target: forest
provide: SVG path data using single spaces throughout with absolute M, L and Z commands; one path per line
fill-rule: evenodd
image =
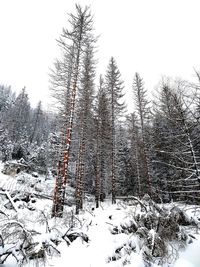
M 68 27 L 63 29 L 57 43 L 62 54 L 51 67 L 50 75 L 50 93 L 53 99 L 54 107 L 51 111 L 46 111 L 40 101 L 36 107 L 32 107 L 25 87 L 17 95 L 9 85 L 0 84 L 0 158 L 3 167 L 2 182 L 0 182 L 0 197 L 5 195 L 13 207 L 18 201 L 25 202 L 24 211 L 32 212 L 27 203 L 22 197 L 22 191 L 6 187 L 5 177 L 25 175 L 22 183 L 27 191 L 32 190 L 36 203 L 48 194 L 43 192 L 46 181 L 52 181 L 51 189 L 48 193 L 49 209 L 40 213 L 39 217 L 47 229 L 48 237 L 36 253 L 37 242 L 31 242 L 36 232 L 27 230 L 21 219 L 16 214 L 8 218 L 6 208 L 0 209 L 0 263 L 4 264 L 11 254 L 19 264 L 24 264 L 36 258 L 40 260 L 48 255 L 60 254 L 57 245 L 64 241 L 70 247 L 72 242 L 78 238 L 87 243 L 90 238 L 86 231 L 93 219 L 98 223 L 101 218 L 97 211 L 110 203 L 108 214 L 112 235 L 135 235 L 141 240 L 124 241 L 115 250 L 115 254 L 108 257 L 106 266 L 133 266 L 132 252 L 142 254 L 142 260 L 135 266 L 174 266 L 175 255 L 179 249 L 199 238 L 191 231 L 199 231 L 200 172 L 200 73 L 195 69 L 196 83 L 184 80 L 167 77 L 161 78 L 156 89 L 152 91 L 145 87 L 145 82 L 140 73 L 133 73 L 132 82 L 132 96 L 126 96 L 125 84 L 116 60 L 111 54 L 106 71 L 97 78 L 98 60 L 95 53 L 98 48 L 98 37 L 94 30 L 94 21 L 90 8 L 76 5 L 75 12 L 68 15 Z M 35 192 L 35 184 L 30 189 L 27 180 L 43 177 L 40 181 L 41 191 Z M 133 112 L 129 114 L 125 101 L 127 97 L 132 99 Z M 131 214 L 126 221 L 118 210 L 119 206 Z M 195 209 L 196 217 L 187 215 L 185 210 Z M 18 236 L 22 240 L 20 244 L 15 243 Z M 118 213 L 120 223 L 113 218 Z M 66 227 L 65 232 L 60 231 L 62 227 Z M 168 249 L 169 242 L 174 249 Z M 83 230 L 77 230 L 77 224 Z M 58 232 L 53 232 L 57 226 Z M 131 257 L 125 259 L 125 254 Z M 194 229 L 189 231 L 187 227 Z M 72 262 L 70 266 L 76 266 Z

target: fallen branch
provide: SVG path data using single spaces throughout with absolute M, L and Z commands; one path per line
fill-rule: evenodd
M 147 213 L 147 207 L 141 202 L 143 201 L 140 201 L 137 197 L 131 196 L 116 196 L 116 199 L 128 201 L 129 200 L 134 200 L 138 202 L 141 206 L 142 207 L 144 208 Z
M 0 195 L 4 195 L 9 201 L 16 213 L 18 212 L 16 207 L 9 193 L 10 192 L 4 191 L 0 191 Z

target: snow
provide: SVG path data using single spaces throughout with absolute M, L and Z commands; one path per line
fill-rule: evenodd
M 36 202 L 31 204 L 35 211 L 30 210 L 28 205 L 17 209 L 18 215 L 18 220 L 28 229 L 32 229 L 42 234 L 35 237 L 35 239 L 38 243 L 36 250 L 41 247 L 42 242 L 50 243 L 52 238 L 54 238 L 60 234 L 64 234 L 68 229 L 70 233 L 76 232 L 86 234 L 90 240 L 86 243 L 80 236 L 68 245 L 64 240 L 57 246 L 60 256 L 56 255 L 47 257 L 45 267 L 64 267 L 68 266 L 73 267 L 120 267 L 124 266 L 131 267 L 146 267 L 142 255 L 142 244 L 136 235 L 123 233 L 113 234 L 111 230 L 115 227 L 120 228 L 121 224 L 129 226 L 134 223 L 133 213 L 140 212 L 136 206 L 134 211 L 133 206 L 124 204 L 123 200 L 112 206 L 109 201 L 102 204 L 98 209 L 94 209 L 94 203 L 86 203 L 86 209 L 78 215 L 73 217 L 74 226 L 70 231 L 70 226 L 72 218 L 72 214 L 74 214 L 74 207 L 66 207 L 64 219 L 57 218 L 53 220 L 50 216 L 52 201 L 48 199 L 43 199 L 37 198 Z M 185 250 L 181 251 L 178 258 L 174 264 L 163 264 L 162 267 L 200 267 L 200 259 L 199 255 L 200 249 L 200 236 L 197 231 L 196 233 L 192 233 L 196 239 L 193 243 L 189 244 Z M 23 176 L 26 182 L 22 186 L 24 190 L 30 190 L 30 179 L 36 179 L 26 174 L 21 173 L 13 177 L 0 173 L 0 187 L 5 189 L 11 192 L 17 189 L 20 189 L 19 180 Z M 46 194 L 51 194 L 53 190 L 53 185 L 52 181 L 47 181 L 42 177 L 39 176 Z M 10 257 L 3 266 L 8 267 L 17 267 L 15 259 Z M 187 211 L 188 216 L 198 216 L 197 208 L 190 206 Z M 150 232 L 153 244 L 156 233 L 153 228 Z M 35 263 L 30 262 L 24 266 L 29 267 L 35 266 Z M 70 194 L 73 194 L 73 190 L 69 188 Z M 159 267 L 155 264 L 152 264 L 152 267 Z M 37 266 L 44 266 L 42 262 Z M 0 164 L 0 170 L 4 166 Z M 46 220 L 42 213 L 46 216 Z M 119 253 L 115 253 L 118 249 Z
M 200 265 L 200 237 L 198 237 L 198 239 L 193 242 L 193 243 L 188 246 L 184 252 L 180 253 L 180 257 L 176 262 L 174 266 L 175 267 L 199 267 Z
M 109 207 L 104 210 L 100 208 L 95 210 L 92 214 L 87 213 L 83 216 L 87 223 L 85 223 L 85 231 L 89 237 L 90 241 L 89 244 L 84 242 L 79 238 L 74 241 L 67 249 L 63 244 L 58 248 L 63 256 L 60 258 L 52 260 L 49 266 L 56 266 L 54 267 L 62 266 L 66 266 L 66 261 L 69 266 L 96 267 L 115 267 L 122 266 L 122 261 L 120 260 L 117 262 L 109 262 L 109 258 L 113 256 L 116 249 L 127 242 L 129 237 L 126 234 L 114 235 L 111 234 L 110 229 L 111 224 L 109 218 L 110 214 L 115 215 L 115 211 L 119 216 L 117 220 L 117 215 L 114 219 L 114 222 L 120 224 L 117 222 L 123 214 L 120 212 L 115 210 L 116 207 Z M 88 224 L 89 222 L 90 226 L 87 231 Z

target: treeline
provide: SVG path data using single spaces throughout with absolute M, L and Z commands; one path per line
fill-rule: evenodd
M 53 151 L 57 141 L 56 135 L 54 131 L 55 129 L 55 117 L 54 115 L 43 110 L 41 102 L 34 108 L 31 107 L 27 93 L 24 87 L 17 96 L 9 86 L 0 85 L 0 141 L 1 145 L 0 150 L 0 158 L 3 162 L 13 160 L 19 160 L 28 165 L 30 171 L 38 171 L 41 173 L 47 174 L 48 170 L 52 169 L 53 161 L 52 153 L 55 154 Z

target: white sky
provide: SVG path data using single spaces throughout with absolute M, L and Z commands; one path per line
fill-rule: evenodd
M 90 4 L 94 19 L 96 34 L 101 35 L 98 42 L 98 52 L 97 56 L 99 60 L 98 73 L 104 74 L 111 56 L 115 57 L 125 83 L 125 87 L 130 104 L 132 93 L 131 87 L 133 76 L 137 70 L 144 79 L 146 88 L 151 91 L 159 81 L 162 75 L 181 77 L 185 79 L 194 80 L 194 74 L 193 67 L 200 71 L 200 0 L 78 0 L 81 5 Z M 54 60 L 59 54 L 59 49 L 55 40 L 60 35 L 62 28 L 68 26 L 68 18 L 67 13 L 73 13 L 76 1 L 70 0 L 0 0 L 0 83 L 9 85 L 18 92 L 22 87 L 26 86 L 32 103 L 36 104 L 40 99 L 44 102 L 48 102 L 49 72 Z

